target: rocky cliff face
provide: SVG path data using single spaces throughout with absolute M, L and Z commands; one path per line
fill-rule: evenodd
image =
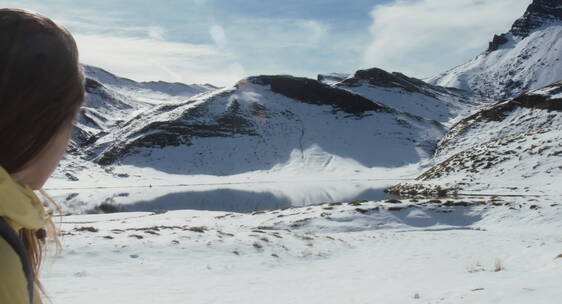
M 492 52 L 496 50 L 501 46 L 509 42 L 510 35 L 517 38 L 522 39 L 529 36 L 534 31 L 550 24 L 555 24 L 562 21 L 562 3 L 557 0 L 534 0 L 529 6 L 523 16 L 514 22 L 509 32 L 498 35 L 495 35 L 489 45 L 487 52 Z
M 517 37 L 524 38 L 528 36 L 532 32 L 544 26 L 562 21 L 562 2 L 558 0 L 534 0 L 529 6 L 523 16 L 515 21 L 510 31 L 510 33 Z

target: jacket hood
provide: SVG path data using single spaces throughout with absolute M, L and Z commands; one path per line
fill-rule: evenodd
M 48 218 L 41 202 L 30 187 L 13 180 L 11 176 L 0 166 L 0 216 L 5 218 L 16 232 L 23 228 L 32 229 L 39 229 L 44 226 Z

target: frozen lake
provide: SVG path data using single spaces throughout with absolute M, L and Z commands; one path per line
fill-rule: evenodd
M 47 189 L 48 193 L 58 202 L 62 205 L 63 213 L 97 213 L 107 211 L 121 211 L 126 212 L 141 211 L 160 212 L 185 209 L 242 212 L 249 212 L 258 210 L 279 209 L 294 206 L 301 206 L 338 201 L 347 202 L 357 200 L 380 200 L 392 196 L 383 192 L 385 188 L 398 183 L 403 180 L 350 180 L 307 182 L 269 182 L 247 183 L 203 184 L 175 185 L 162 185 L 76 188 L 63 188 Z

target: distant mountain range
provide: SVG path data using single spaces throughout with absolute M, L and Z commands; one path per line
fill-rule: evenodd
M 386 169 L 413 166 L 429 169 L 414 183 L 439 184 L 451 188 L 465 188 L 490 172 L 493 176 L 487 183 L 507 177 L 515 182 L 525 174 L 528 183 L 560 176 L 562 165 L 560 154 L 561 111 L 562 47 L 562 4 L 553 0 L 535 0 L 507 33 L 495 36 L 487 50 L 469 62 L 425 81 L 375 68 L 360 70 L 352 74 L 335 73 L 318 75 L 317 80 L 286 75 L 264 75 L 247 77 L 231 87 L 220 88 L 207 84 L 199 85 L 159 82 L 139 82 L 119 77 L 99 68 L 85 65 L 87 101 L 80 114 L 69 152 L 58 172 L 59 177 L 74 180 L 87 179 L 89 170 L 102 170 L 111 178 L 126 178 L 127 174 L 112 173 L 133 168 L 150 168 L 173 175 L 206 175 L 223 176 L 255 172 L 303 174 L 328 173 L 345 177 L 374 168 Z
M 149 106 L 133 106 L 142 99 L 131 89 L 135 84 L 115 86 L 95 85 L 88 90 L 88 102 L 81 115 L 81 130 L 74 139 L 74 154 L 103 166 L 122 164 L 152 167 L 177 174 L 200 174 L 225 175 L 286 167 L 306 168 L 313 171 L 336 170 L 349 159 L 365 167 L 386 166 L 397 167 L 418 162 L 430 158 L 437 142 L 446 130 L 441 122 L 393 108 L 384 103 L 394 104 L 399 99 L 410 103 L 414 111 L 419 105 L 417 99 L 422 97 L 434 102 L 435 106 L 448 114 L 453 106 L 462 107 L 471 94 L 458 91 L 431 87 L 420 82 L 405 90 L 400 83 L 385 85 L 385 98 L 380 101 L 354 93 L 352 83 L 357 78 L 350 78 L 339 84 L 330 86 L 313 79 L 278 75 L 248 77 L 232 87 L 207 91 L 194 96 Z M 366 95 L 381 88 L 373 85 L 362 87 L 362 93 Z M 117 93 L 127 92 L 127 98 L 116 98 Z M 104 103 L 103 111 L 97 107 L 101 99 Z

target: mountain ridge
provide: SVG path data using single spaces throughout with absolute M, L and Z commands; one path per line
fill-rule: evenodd
M 528 7 L 524 15 L 516 20 L 508 32 L 493 37 L 487 50 L 466 63 L 424 80 L 431 84 L 464 89 L 496 100 L 515 96 L 526 91 L 540 88 L 562 79 L 562 15 L 562 9 L 557 0 L 534 0 Z
M 92 145 L 83 147 L 85 157 L 103 166 L 109 166 L 124 163 L 132 163 L 158 167 L 186 174 L 228 174 L 273 168 L 286 162 L 302 163 L 312 158 L 328 159 L 354 155 L 351 159 L 366 166 L 398 166 L 402 164 L 414 163 L 431 155 L 436 141 L 445 130 L 440 123 L 396 110 L 353 93 L 326 85 L 316 80 L 282 75 L 268 76 L 250 76 L 231 87 L 200 94 L 181 102 L 159 105 L 144 111 L 123 123 L 109 134 L 104 134 Z M 387 145 L 387 149 L 396 150 L 391 157 L 384 152 L 370 152 L 355 148 L 346 151 L 343 147 L 359 147 L 360 142 L 369 146 L 373 143 Z M 235 166 L 220 155 L 221 151 L 239 160 Z M 163 156 L 167 153 L 184 155 L 183 159 L 175 158 L 168 162 Z M 185 168 L 185 172 L 168 166 L 172 164 Z M 236 156 L 228 151 L 239 151 Z M 348 136 L 355 133 L 356 140 Z M 347 145 L 343 142 L 355 142 Z

